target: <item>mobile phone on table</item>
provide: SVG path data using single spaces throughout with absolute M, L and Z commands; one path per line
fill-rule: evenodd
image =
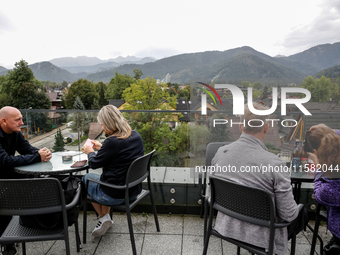
M 314 152 L 314 150 L 311 146 L 309 139 L 311 134 L 311 131 L 307 131 L 305 136 L 304 149 L 305 152 Z

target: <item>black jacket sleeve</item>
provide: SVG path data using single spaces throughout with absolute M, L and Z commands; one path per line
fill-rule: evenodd
M 41 160 L 40 154 L 38 153 L 38 149 L 30 145 L 29 143 L 23 136 L 20 132 L 18 132 L 15 144 L 11 144 L 11 147 L 14 147 L 14 152 L 17 151 L 22 155 L 15 156 L 11 153 L 5 150 L 5 149 L 1 143 L 0 144 L 0 168 L 3 169 L 10 168 L 18 166 L 27 165 L 35 163 L 42 161 Z

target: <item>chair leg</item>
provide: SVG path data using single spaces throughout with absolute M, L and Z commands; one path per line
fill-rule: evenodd
M 132 247 L 133 254 L 136 255 L 137 255 L 136 249 L 134 236 L 132 223 L 131 214 L 129 209 L 127 209 L 126 214 L 127 212 L 127 217 L 129 230 L 131 243 Z
M 291 239 L 291 253 L 289 254 L 294 255 L 295 255 L 296 240 L 296 233 L 294 233 Z
M 159 224 L 158 219 L 156 207 L 153 199 L 153 195 L 151 189 L 149 194 L 153 210 L 154 217 L 156 226 L 157 232 L 160 232 Z
M 26 247 L 24 241 L 22 244 L 22 254 L 25 255 L 26 255 Z
M 83 207 L 83 242 L 85 245 L 86 241 L 86 235 L 87 219 L 87 199 L 85 199 Z
M 237 246 L 237 255 L 240 255 L 240 248 L 241 247 Z
M 205 243 L 205 239 L 207 234 L 207 229 L 208 213 L 208 203 L 206 198 L 204 198 L 204 234 L 203 232 L 204 241 Z
M 203 218 L 204 213 L 203 215 L 203 213 L 205 208 L 204 201 L 205 203 L 205 198 L 203 197 L 201 197 L 201 201 L 200 212 L 200 218 Z
M 66 255 L 70 255 L 70 249 L 69 238 L 68 233 L 64 233 L 66 237 L 65 238 L 65 243 Z
M 316 210 L 316 214 L 314 230 L 308 225 L 310 224 L 306 225 L 313 231 L 313 235 L 311 249 L 310 254 L 313 255 L 314 255 L 315 248 L 316 244 L 316 240 L 318 236 L 318 232 L 320 221 L 320 216 L 321 204 L 318 204 Z M 320 254 L 324 253 L 323 252 L 323 243 L 321 238 L 318 239 L 321 239 L 320 246 Z
M 212 215 L 209 214 L 209 220 L 208 229 L 206 233 L 206 238 L 205 236 L 204 244 L 203 255 L 206 255 L 207 253 L 209 241 L 211 233 L 212 223 L 213 218 Z
M 80 250 L 80 244 L 81 244 L 79 232 L 78 220 L 74 223 L 75 227 L 76 242 L 77 252 L 81 251 Z

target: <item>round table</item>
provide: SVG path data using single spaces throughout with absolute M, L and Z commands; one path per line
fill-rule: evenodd
M 87 160 L 87 155 L 81 152 L 77 151 L 67 151 L 63 152 L 56 152 L 52 153 L 52 157 L 50 161 L 44 162 L 39 162 L 34 164 L 23 166 L 14 167 L 14 171 L 21 174 L 25 174 L 37 176 L 42 175 L 58 175 L 60 174 L 71 173 L 89 169 L 87 162 L 83 167 L 71 167 L 74 163 L 78 161 Z M 62 158 L 63 155 L 71 155 L 73 156 L 72 160 L 68 161 L 63 161 Z

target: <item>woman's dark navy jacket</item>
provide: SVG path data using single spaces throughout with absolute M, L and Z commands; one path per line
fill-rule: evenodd
M 130 164 L 136 159 L 144 155 L 144 148 L 142 139 L 139 133 L 135 131 L 132 131 L 130 136 L 125 139 L 120 139 L 114 136 L 107 138 L 103 143 L 101 149 L 97 153 L 91 152 L 88 155 L 88 163 L 90 168 L 94 169 L 102 167 L 103 171 L 100 178 L 101 181 L 117 185 L 125 185 L 126 175 Z M 106 187 L 102 185 L 100 187 L 103 192 L 114 198 L 120 199 L 124 198 L 125 194 L 124 190 L 119 190 Z M 129 189 L 129 196 L 131 197 L 140 193 L 142 189 L 142 185 L 140 184 Z

